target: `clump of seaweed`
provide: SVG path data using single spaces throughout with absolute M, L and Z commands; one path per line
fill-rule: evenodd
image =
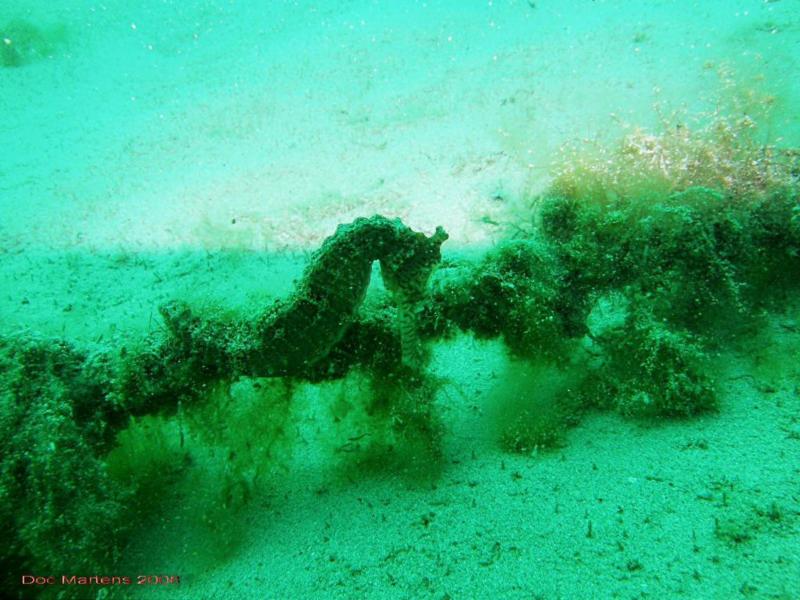
M 618 145 L 610 147 L 587 141 L 582 144 L 569 144 L 562 147 L 549 193 L 585 201 L 602 202 L 623 198 L 634 199 L 640 202 L 659 198 L 694 187 L 710 188 L 742 199 L 758 197 L 797 183 L 798 158 L 795 151 L 761 141 L 760 127 L 755 117 L 747 113 L 731 114 L 715 113 L 697 118 L 692 125 L 676 117 L 662 118 L 660 132 L 651 132 L 638 128 L 624 137 Z
M 550 240 L 566 272 L 566 278 L 573 293 L 584 297 L 626 287 L 652 299 L 654 309 L 661 318 L 695 329 L 718 327 L 733 314 L 743 316 L 791 288 L 800 273 L 800 238 L 791 220 L 798 203 L 797 190 L 789 188 L 747 201 L 707 188 L 690 188 L 643 203 L 636 200 L 619 199 L 599 204 L 561 196 L 548 196 L 540 199 L 538 217 L 542 233 Z
M 584 375 L 576 364 L 562 369 L 545 360 L 533 361 L 510 361 L 498 384 L 491 393 L 488 403 L 490 425 L 493 435 L 505 451 L 514 453 L 527 454 L 562 446 L 567 428 L 578 420 L 582 407 L 582 399 L 579 394 L 579 384 Z
M 471 331 L 478 339 L 501 337 L 513 355 L 520 358 L 543 357 L 553 360 L 563 358 L 568 352 L 572 329 L 577 325 L 573 321 L 573 307 L 568 300 L 569 292 L 562 285 L 563 270 L 556 256 L 548 246 L 533 240 L 513 240 L 501 244 L 476 265 L 462 268 L 457 276 L 432 287 L 428 304 L 421 312 L 422 329 L 428 335 L 446 335 L 456 330 Z
M 188 434 L 211 455 L 216 456 L 220 460 L 209 460 L 222 475 L 221 504 L 227 508 L 247 504 L 261 484 L 266 473 L 265 468 L 279 464 L 291 434 L 288 426 L 295 383 L 291 378 L 268 379 L 256 378 L 243 378 L 232 384 L 223 382 L 216 385 L 201 404 L 185 413 Z
M 656 320 L 647 308 L 635 308 L 630 311 L 621 327 L 610 328 L 595 338 L 602 352 L 603 360 L 595 372 L 594 386 L 605 393 L 594 398 L 599 405 L 610 405 L 623 415 L 639 417 L 661 416 L 686 417 L 717 409 L 717 399 L 712 381 L 708 375 L 707 358 L 697 338 L 685 330 L 670 327 L 662 321 Z
M 0 553 L 0 562 L 8 574 L 23 572 L 22 568 L 44 572 L 91 571 L 99 566 L 112 564 L 119 552 L 121 539 L 128 527 L 122 517 L 129 494 L 127 490 L 114 485 L 97 453 L 107 446 L 108 437 L 104 429 L 107 415 L 115 409 L 102 392 L 102 386 L 88 380 L 84 365 L 97 374 L 97 368 L 91 358 L 65 343 L 54 343 L 43 340 L 16 341 L 0 340 L 0 525 L 7 535 Z
M 656 134 L 635 130 L 614 147 L 569 145 L 561 154 L 550 189 L 528 200 L 529 227 L 516 227 L 513 236 L 540 249 L 553 266 L 530 282 L 520 267 L 504 270 L 483 303 L 480 294 L 470 293 L 480 314 L 468 317 L 472 324 L 486 321 L 479 316 L 487 313 L 499 324 L 484 333 L 501 336 L 512 349 L 514 338 L 505 334 L 512 315 L 504 288 L 522 287 L 513 294 L 524 296 L 549 285 L 555 292 L 551 304 L 558 328 L 549 330 L 534 318 L 520 320 L 528 338 L 540 338 L 569 351 L 580 337 L 584 351 L 593 357 L 580 391 L 588 405 L 609 407 L 629 416 L 687 416 L 717 408 L 717 401 L 706 355 L 728 337 L 748 332 L 765 311 L 781 303 L 800 283 L 800 171 L 797 151 L 769 143 L 753 115 L 769 113 L 768 98 L 760 105 L 751 97 L 735 103 L 733 117 L 717 111 L 692 125 L 663 119 L 663 130 Z M 496 261 L 486 259 L 474 279 L 498 273 Z M 615 304 L 614 315 L 599 316 L 598 304 Z M 440 304 L 455 295 L 440 293 L 434 299 Z M 538 310 L 549 303 L 537 297 Z M 616 318 L 613 326 L 596 322 Z
M 429 482 L 437 477 L 442 466 L 442 438 L 445 427 L 436 411 L 434 402 L 441 382 L 431 375 L 404 367 L 397 371 L 383 373 L 358 371 L 359 389 L 346 400 L 338 403 L 338 411 L 345 407 L 348 414 L 340 419 L 340 430 L 349 432 L 345 442 L 338 445 L 336 451 L 340 456 L 345 475 L 390 472 L 403 477 L 408 482 Z

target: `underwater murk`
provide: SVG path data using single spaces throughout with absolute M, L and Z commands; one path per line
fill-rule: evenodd
M 469 165 L 445 163 L 454 184 L 489 170 L 466 224 L 448 212 L 447 197 L 398 202 L 390 190 L 349 202 L 342 194 L 318 193 L 289 224 L 255 213 L 202 213 L 184 244 L 166 249 L 98 248 L 82 238 L 47 247 L 30 219 L 56 209 L 33 195 L 56 193 L 59 215 L 85 213 L 116 223 L 108 194 L 125 192 L 124 173 L 88 169 L 96 155 L 76 149 L 75 164 L 107 195 L 87 206 L 59 191 L 78 185 L 53 166 L 49 186 L 38 185 L 38 160 L 7 156 L 6 164 L 29 165 L 30 175 L 0 168 L 5 222 L 0 229 L 6 320 L 0 335 L 0 551 L 7 598 L 800 598 L 800 152 L 795 89 L 738 72 L 734 63 L 704 61 L 702 70 L 713 74 L 716 96 L 711 110 L 656 106 L 640 126 L 626 118 L 617 136 L 560 138 L 543 166 L 535 151 L 535 105 L 501 117 L 494 142 L 501 149 Z M 54 97 L 80 52 L 94 52 L 82 23 L 138 35 L 165 10 L 163 28 L 141 52 L 163 52 L 178 70 L 213 60 L 192 47 L 220 32 L 219 53 L 237 48 L 231 41 L 261 9 L 234 3 L 143 3 L 140 8 L 113 3 L 55 9 L 59 21 L 32 4 L 0 8 L 0 78 L 8 117 L 22 139 L 30 116 L 9 97 L 36 78 L 55 77 Z M 391 51 L 398 31 L 422 48 L 438 30 L 445 48 L 459 34 L 442 15 L 461 10 L 461 3 L 410 3 L 401 10 L 376 3 L 278 3 L 271 9 L 259 45 L 237 49 L 256 65 L 266 62 L 272 35 L 293 47 L 313 42 L 303 20 L 324 24 L 321 36 L 357 36 L 330 28 L 378 21 L 384 45 L 372 41 L 351 60 L 399 61 Z M 616 36 L 597 15 L 628 14 L 636 54 L 661 33 L 627 2 L 509 2 L 466 10 L 477 31 L 493 30 L 506 21 L 564 20 L 553 35 L 580 44 Z M 797 45 L 800 17 L 791 0 L 736 3 L 736 18 L 764 13 L 736 43 L 748 50 L 766 35 Z M 197 175 L 188 166 L 256 131 L 278 136 L 257 111 L 279 109 L 246 97 L 247 118 L 235 135 L 211 118 L 187 152 L 186 181 Z M 383 164 L 403 156 L 385 146 L 416 141 L 398 137 L 374 143 L 377 116 L 339 109 L 322 118 L 325 128 L 354 127 L 368 139 L 362 159 Z M 529 75 L 487 54 L 486 75 L 513 80 L 514 93 L 497 99 L 502 111 L 531 95 Z M 383 127 L 400 129 L 417 117 L 424 127 L 466 110 L 449 97 L 442 107 L 400 110 Z M 135 132 L 126 149 L 147 154 L 151 168 L 174 147 L 136 141 Z M 207 74 L 210 89 L 235 94 L 224 85 L 224 70 Z M 232 203 L 229 186 L 207 207 Z M 665 3 L 679 19 L 690 2 Z M 423 84 L 421 97 L 447 92 Z M 479 232 L 480 243 L 467 244 L 465 231 Z M 70 281 L 66 300 L 54 280 Z M 459 56 L 440 51 L 445 67 Z

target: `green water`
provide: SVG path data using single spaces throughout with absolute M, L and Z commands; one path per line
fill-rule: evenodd
M 795 0 L 621 2 L 609 0 L 380 1 L 7 1 L 0 5 L 0 517 L 8 542 L 0 554 L 9 598 L 796 598 L 800 593 L 799 412 L 800 152 L 799 3 Z M 378 214 L 386 216 L 342 229 L 336 227 Z

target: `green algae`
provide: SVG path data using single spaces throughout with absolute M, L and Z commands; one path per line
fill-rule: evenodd
M 579 419 L 583 411 L 583 400 L 580 395 L 580 384 L 583 379 L 582 365 L 577 364 L 562 368 L 546 361 L 510 361 L 499 377 L 501 383 L 492 390 L 487 401 L 488 411 L 488 426 L 502 449 L 511 453 L 528 454 L 564 446 L 567 429 Z

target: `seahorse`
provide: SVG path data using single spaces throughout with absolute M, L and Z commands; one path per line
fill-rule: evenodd
M 328 238 L 313 256 L 296 291 L 282 309 L 262 321 L 256 335 L 260 342 L 248 361 L 251 374 L 268 375 L 277 374 L 282 375 L 304 370 L 319 359 L 323 358 L 340 339 L 353 320 L 366 294 L 374 261 L 378 259 L 385 286 L 396 298 L 400 315 L 401 332 L 406 340 L 410 338 L 408 308 L 410 302 L 419 300 L 433 268 L 441 259 L 440 246 L 449 237 L 440 226 L 431 237 L 414 232 L 397 219 L 391 220 L 377 215 L 370 218 L 360 218 L 349 224 L 339 226 L 334 235 Z M 408 361 L 412 362 L 417 359 L 410 354 Z
M 369 218 L 361 218 L 339 227 L 313 255 L 294 293 L 286 300 L 276 304 L 251 323 L 237 326 L 216 324 L 198 319 L 182 303 L 172 303 L 161 308 L 161 312 L 175 339 L 179 341 L 185 352 L 213 358 L 215 372 L 224 364 L 228 377 L 243 374 L 260 377 L 298 375 L 326 356 L 352 323 L 367 291 L 374 261 L 379 261 L 385 286 L 397 302 L 404 364 L 419 368 L 421 361 L 421 346 L 416 332 L 415 307 L 422 298 L 431 271 L 441 259 L 440 246 L 449 237 L 441 226 L 431 237 L 411 230 L 398 219 L 391 220 L 378 215 Z

